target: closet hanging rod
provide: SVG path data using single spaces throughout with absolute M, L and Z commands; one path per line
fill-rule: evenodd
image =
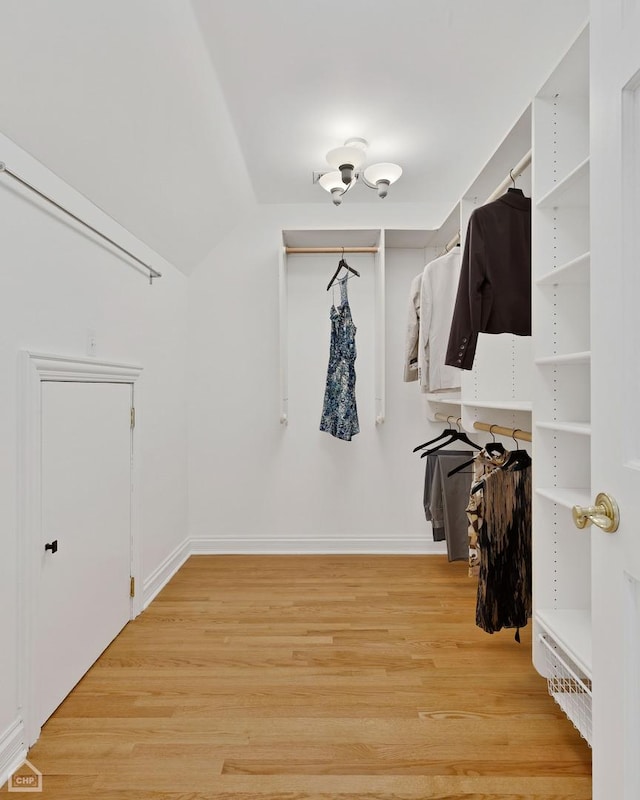
M 512 438 L 523 441 L 532 442 L 532 433 L 526 430 L 509 428 L 497 425 L 479 421 L 475 421 L 473 426 L 475 430 L 486 431 L 495 434 Z
M 149 271 L 149 279 L 150 283 L 155 279 L 163 275 L 125 248 L 81 218 L 63 206 L 55 200 L 37 188 L 8 168 L 4 162 L 0 162 L 0 172 L 8 175 L 22 185 L 27 188 L 77 222 L 82 225 L 132 259 Z
M 378 253 L 380 249 L 376 246 L 370 246 L 356 247 L 286 247 L 284 251 L 288 254 L 331 254 L 374 253 Z
M 521 176 L 525 169 L 531 165 L 532 161 L 532 152 L 530 149 L 521 160 L 509 173 L 484 202 L 482 205 L 484 205 L 495 200 L 502 195 L 512 182 L 517 178 Z M 460 231 L 458 231 L 452 239 L 446 244 L 444 252 L 448 252 L 461 241 Z
M 474 429 L 484 431 L 518 440 L 532 442 L 532 436 L 531 432 L 521 429 L 515 429 L 480 421 L 476 421 L 473 425 Z M 435 414 L 435 420 L 450 423 L 452 419 L 457 424 L 459 419 L 454 416 L 446 415 L 439 412 Z

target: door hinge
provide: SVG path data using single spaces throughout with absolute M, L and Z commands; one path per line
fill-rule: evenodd
M 131 576 L 130 579 L 130 596 L 131 598 L 135 597 L 135 577 Z
M 135 408 L 131 406 L 130 417 L 130 425 L 131 429 L 135 428 L 135 423 L 136 415 Z

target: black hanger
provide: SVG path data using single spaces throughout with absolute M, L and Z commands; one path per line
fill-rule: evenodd
M 492 438 L 492 442 L 485 444 L 485 449 L 490 456 L 504 454 L 506 451 L 504 445 L 501 443 L 496 441 L 495 436 L 493 432 L 493 427 L 497 427 L 495 425 L 491 425 L 489 431 Z
M 532 461 L 528 452 L 524 449 L 518 449 L 518 443 L 515 435 L 519 429 L 514 429 L 512 437 L 516 445 L 516 449 L 510 452 L 507 459 L 499 468 L 504 470 L 505 469 L 516 471 L 522 470 L 531 465 Z
M 462 464 L 454 468 L 447 473 L 447 477 L 451 477 L 461 471 L 470 466 L 475 462 L 475 457 L 470 459 Z
M 490 457 L 504 454 L 506 451 L 502 443 L 496 441 L 493 431 L 493 427 L 497 427 L 495 425 L 491 425 L 489 431 L 493 440 L 485 445 L 484 449 Z M 466 468 L 474 463 L 475 457 L 453 469 L 448 472 L 447 477 L 450 477 Z
M 532 461 L 530 456 L 526 450 L 523 449 L 511 451 L 505 463 L 500 466 L 499 469 L 517 471 L 524 469 L 531 465 Z
M 348 265 L 343 256 L 339 261 L 338 266 L 329 283 L 327 287 L 327 291 L 331 288 L 335 281 L 341 269 L 344 268 L 351 272 L 355 277 L 360 277 L 360 273 L 356 270 Z M 344 256 L 344 248 L 343 250 L 343 254 Z
M 446 437 L 455 432 L 455 429 L 451 425 L 450 419 L 456 419 L 453 417 L 448 417 L 447 420 L 449 427 L 443 430 L 437 437 L 414 448 L 412 451 L 414 453 Z
M 504 464 L 500 465 L 497 469 L 502 470 L 519 471 L 531 465 L 532 461 L 531 458 L 526 450 L 516 450 L 510 452 L 508 457 Z M 478 492 L 484 486 L 484 478 L 481 478 L 477 483 L 473 485 L 470 491 L 472 495 Z
M 447 446 L 455 442 L 460 441 L 478 450 L 482 450 L 482 447 L 471 440 L 469 438 L 465 432 L 461 430 L 452 430 L 449 434 L 450 437 L 449 441 L 443 442 L 436 447 L 432 448 L 421 454 L 421 458 L 422 458 Z

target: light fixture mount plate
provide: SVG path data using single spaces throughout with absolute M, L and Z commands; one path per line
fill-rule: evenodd
M 366 139 L 359 137 L 355 137 L 345 140 L 344 144 L 345 147 L 354 147 L 359 149 L 364 152 L 368 149 L 369 145 L 368 141 Z

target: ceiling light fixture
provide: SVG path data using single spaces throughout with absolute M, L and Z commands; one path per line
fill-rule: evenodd
M 358 171 L 365 164 L 368 142 L 360 138 L 353 138 L 346 141 L 342 147 L 335 148 L 327 153 L 326 159 L 333 171 L 316 175 L 316 181 L 327 191 L 331 193 L 332 200 L 335 205 L 340 205 L 344 195 L 356 182 L 361 181 L 370 188 L 376 189 L 380 198 L 386 197 L 389 185 L 395 182 L 402 174 L 402 168 L 395 164 L 386 162 L 371 165 L 365 168 L 363 172 Z

